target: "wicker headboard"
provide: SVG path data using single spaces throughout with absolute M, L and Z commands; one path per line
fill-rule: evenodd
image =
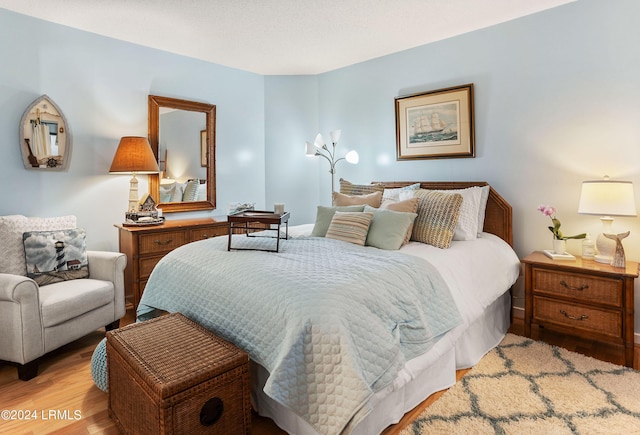
M 491 186 L 485 214 L 484 231 L 490 233 L 494 234 L 504 240 L 511 246 L 513 246 L 512 208 Z M 390 182 L 372 182 L 382 184 L 388 188 L 396 188 L 420 182 L 421 188 L 428 189 L 446 190 L 451 189 L 461 189 L 474 186 L 487 186 L 488 182 L 438 182 L 416 181 L 394 181 Z

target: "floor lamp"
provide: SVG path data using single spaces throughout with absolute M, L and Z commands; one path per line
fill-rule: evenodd
M 332 196 L 335 189 L 335 167 L 338 162 L 345 159 L 348 163 L 357 164 L 359 160 L 359 155 L 354 149 L 346 153 L 345 157 L 343 157 L 336 159 L 336 146 L 341 134 L 341 130 L 330 131 L 329 137 L 333 147 L 331 149 L 326 145 L 321 134 L 317 135 L 313 144 L 307 141 L 306 144 L 306 156 L 310 157 L 317 156 L 324 157 L 330 163 L 331 185 Z

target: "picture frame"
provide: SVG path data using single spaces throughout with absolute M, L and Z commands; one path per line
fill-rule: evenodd
M 399 97 L 395 97 L 397 160 L 404 160 L 475 157 L 474 107 L 473 84 L 469 84 Z
M 206 130 L 201 130 L 200 133 L 200 137 L 201 163 L 201 167 L 206 167 L 207 165 L 207 145 Z

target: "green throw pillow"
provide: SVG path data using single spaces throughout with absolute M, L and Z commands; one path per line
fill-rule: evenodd
M 366 245 L 388 250 L 398 250 L 402 245 L 407 235 L 409 228 L 417 217 L 417 213 L 405 212 L 401 212 L 383 209 L 376 209 L 372 207 L 365 206 L 364 212 L 373 212 L 373 217 L 366 240 Z

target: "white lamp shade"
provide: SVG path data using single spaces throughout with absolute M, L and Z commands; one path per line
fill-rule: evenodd
M 316 137 L 314 143 L 315 146 L 319 148 L 321 148 L 325 145 L 324 140 L 321 134 L 319 133 Z
M 346 161 L 349 163 L 353 164 L 357 164 L 359 161 L 359 156 L 356 150 L 350 150 L 345 156 Z
M 591 214 L 603 216 L 636 216 L 635 196 L 632 182 L 625 181 L 593 180 L 595 181 L 583 181 L 578 211 L 578 213 L 585 214 Z
M 305 155 L 309 157 L 315 156 L 316 153 L 318 149 L 316 146 L 308 141 L 306 141 L 305 144 Z
M 329 134 L 331 143 L 335 143 L 334 144 L 338 142 L 341 134 L 341 130 L 339 129 L 337 130 L 331 131 Z

